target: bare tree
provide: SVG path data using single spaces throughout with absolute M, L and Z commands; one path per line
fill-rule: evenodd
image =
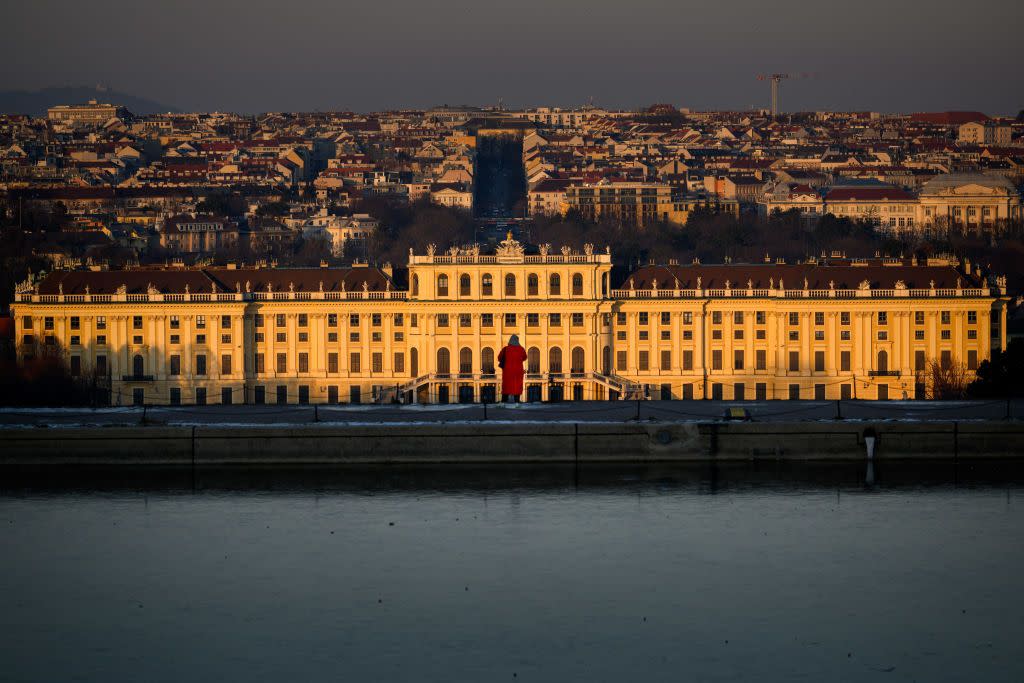
M 935 400 L 955 400 L 965 398 L 967 387 L 973 378 L 974 372 L 968 369 L 966 365 L 957 361 L 943 362 L 933 358 L 928 362 L 926 373 L 931 385 L 931 398 Z

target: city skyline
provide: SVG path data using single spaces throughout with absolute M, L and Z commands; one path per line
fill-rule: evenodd
M 460 8 L 449 2 L 424 7 L 398 2 L 343 8 L 314 0 L 282 9 L 222 2 L 174 5 L 183 16 L 203 18 L 179 23 L 164 9 L 140 10 L 117 0 L 98 10 L 59 1 L 12 8 L 15 26 L 47 28 L 43 43 L 34 31 L 16 31 L 0 49 L 0 90 L 20 90 L 98 82 L 184 110 L 252 112 L 421 108 L 447 103 L 495 104 L 500 97 L 510 106 L 578 106 L 593 98 L 600 107 L 630 108 L 661 101 L 697 109 L 743 110 L 769 106 L 769 86 L 756 75 L 777 72 L 818 74 L 813 79 L 791 80 L 782 85 L 781 110 L 867 110 L 887 112 L 975 109 L 994 115 L 1013 115 L 1022 108 L 1013 85 L 1021 51 L 1012 29 L 1022 10 L 986 0 L 971 6 L 978 16 L 1005 16 L 1009 21 L 973 25 L 963 21 L 956 3 L 898 5 L 862 4 L 855 16 L 826 13 L 805 2 L 782 2 L 769 16 L 756 15 L 753 3 L 742 0 L 727 17 L 713 8 L 674 6 L 643 0 L 624 15 L 620 7 L 569 2 L 550 8 L 527 0 L 513 16 L 501 16 L 489 8 Z M 105 36 L 116 36 L 117 50 L 104 43 Z M 632 28 L 638 20 L 647 22 L 640 31 Z

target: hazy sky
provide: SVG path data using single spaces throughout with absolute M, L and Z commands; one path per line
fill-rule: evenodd
M 690 2 L 673 0 L 504 0 L 494 3 L 465 0 L 248 0 L 33 0 L 4 3 L 5 32 L 0 47 L 0 89 L 32 89 L 55 85 L 86 85 L 102 82 L 115 89 L 186 109 L 258 111 L 349 108 L 359 110 L 461 103 L 488 104 L 502 97 L 508 106 L 582 104 L 592 95 L 596 104 L 617 108 L 660 102 L 697 108 L 744 108 L 768 105 L 769 85 L 754 78 L 760 72 L 815 72 L 817 77 L 782 83 L 783 110 L 835 108 L 891 111 L 969 109 L 1014 114 L 1024 106 L 1024 42 L 1020 34 L 1024 5 L 1012 0 L 861 0 L 854 2 L 787 0 L 745 0 Z

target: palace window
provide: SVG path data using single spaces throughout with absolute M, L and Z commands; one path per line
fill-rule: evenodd
M 516 296 L 516 279 L 514 275 L 510 273 L 505 276 L 505 296 Z
M 482 277 L 482 281 L 481 288 L 483 296 L 493 296 L 493 280 L 491 274 L 484 274 Z
M 552 296 L 560 296 L 560 276 L 556 273 L 551 273 L 549 280 L 549 294 Z
M 471 292 L 471 277 L 467 274 L 461 274 L 459 283 L 460 296 L 466 297 L 470 296 Z
M 572 296 L 583 296 L 583 275 L 577 273 L 572 276 Z
M 554 373 L 562 373 L 562 353 L 560 347 L 554 346 L 549 351 L 549 372 Z
M 530 347 L 527 353 L 527 365 L 528 367 L 527 372 L 531 374 L 540 374 L 540 353 L 538 347 Z
M 440 274 L 437 279 L 437 296 L 448 296 L 448 276 L 445 274 Z
M 536 274 L 530 273 L 527 278 L 527 296 L 537 296 L 538 294 L 539 280 Z

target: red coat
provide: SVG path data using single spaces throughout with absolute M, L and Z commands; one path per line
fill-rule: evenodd
M 518 396 L 523 392 L 524 363 L 527 357 L 525 349 L 521 346 L 506 346 L 499 352 L 498 361 L 502 368 L 502 395 L 513 395 Z

